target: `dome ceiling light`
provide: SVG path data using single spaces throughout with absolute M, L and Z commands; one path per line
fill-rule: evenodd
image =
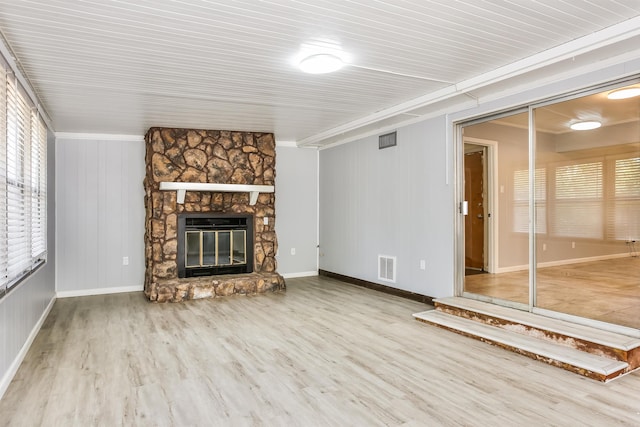
M 342 59 L 335 55 L 326 53 L 319 54 L 314 54 L 302 59 L 298 65 L 301 70 L 307 73 L 314 74 L 324 74 L 334 72 L 340 69 L 345 65 Z
M 597 121 L 583 121 L 579 122 L 576 122 L 570 125 L 571 130 L 590 130 L 595 129 L 601 127 L 601 122 Z
M 612 99 L 614 100 L 631 98 L 636 96 L 640 96 L 640 87 L 629 87 L 626 88 L 615 90 L 611 92 L 607 95 L 608 99 Z

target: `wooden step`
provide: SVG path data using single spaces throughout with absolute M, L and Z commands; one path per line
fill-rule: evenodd
M 600 381 L 608 381 L 629 371 L 629 364 L 623 361 L 615 360 L 611 358 L 592 354 L 546 340 L 461 317 L 436 310 L 413 314 L 417 320 L 444 328 L 530 357 Z
M 478 322 L 565 346 L 599 356 L 602 356 L 629 363 L 628 371 L 633 370 L 640 367 L 640 338 L 558 319 L 551 318 L 544 316 L 480 301 L 458 297 L 451 297 L 433 300 L 436 310 L 453 315 L 463 317 Z M 638 332 L 633 329 L 629 332 Z

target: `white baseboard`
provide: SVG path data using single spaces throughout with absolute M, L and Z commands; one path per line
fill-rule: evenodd
M 632 256 L 628 253 L 620 253 L 618 254 L 614 254 L 590 257 L 552 261 L 538 263 L 538 268 L 553 267 L 558 266 L 567 265 L 590 262 L 629 257 Z M 497 269 L 496 273 L 504 273 L 521 271 L 529 269 L 529 265 L 516 265 L 518 266 L 503 267 Z
M 120 287 L 98 288 L 84 290 L 64 291 L 57 291 L 57 298 L 64 298 L 84 296 L 99 295 L 118 293 L 134 292 L 143 291 L 143 286 L 129 286 L 127 287 Z
M 54 296 L 46 307 L 38 321 L 35 325 L 21 349 L 7 371 L 0 381 L 0 398 L 1 400 L 18 370 L 33 342 L 50 312 L 56 300 L 56 296 Z
M 319 275 L 317 269 L 316 271 L 300 272 L 292 273 L 288 273 L 282 274 L 283 278 L 287 279 L 289 278 L 310 277 Z
M 527 265 L 515 265 L 517 266 L 501 267 L 496 268 L 495 273 L 496 274 L 506 273 L 522 271 L 526 270 L 530 267 Z

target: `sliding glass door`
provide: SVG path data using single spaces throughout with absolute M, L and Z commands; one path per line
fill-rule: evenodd
M 467 214 L 465 218 L 465 250 L 478 246 L 487 247 L 489 240 L 493 242 L 493 251 L 485 251 L 482 268 L 478 268 L 465 252 L 464 292 L 477 298 L 499 301 L 508 305 L 529 305 L 529 266 L 528 211 L 529 207 L 528 186 L 529 169 L 528 116 L 527 110 L 468 125 L 464 129 L 464 197 L 467 207 Z M 481 235 L 483 242 L 477 243 L 479 233 L 473 227 L 482 214 L 485 233 Z M 478 182 L 483 182 L 484 194 L 480 199 L 473 189 L 479 186 Z M 478 152 L 484 152 L 480 169 L 482 173 L 477 172 Z M 476 210 L 482 202 L 485 211 Z
M 464 169 L 460 179 L 469 214 L 476 216 L 478 179 L 492 179 L 496 185 L 486 187 L 480 201 L 485 204 L 485 198 L 493 200 L 492 206 L 481 213 L 490 226 L 484 226 L 485 234 L 480 238 L 495 242 L 494 250 L 488 252 L 482 266 L 470 265 L 470 257 L 465 255 L 464 295 L 543 313 L 557 313 L 640 329 L 640 265 L 640 138 L 640 96 L 618 99 L 619 88 L 640 88 L 640 84 L 635 83 L 620 87 L 605 88 L 578 96 L 533 106 L 528 109 L 463 125 Z M 473 218 L 464 220 L 465 251 L 476 246 L 479 234 L 473 230 Z M 482 175 L 476 174 L 478 152 L 484 153 Z M 496 155 L 487 160 L 487 150 L 493 150 Z M 487 166 L 494 162 L 491 175 L 487 175 Z
M 536 128 L 535 160 L 536 170 L 540 170 L 541 179 L 535 188 L 544 188 L 544 214 L 539 215 L 537 223 L 544 229 L 536 235 L 536 306 L 547 310 L 640 329 L 640 260 L 634 243 L 640 239 L 640 96 L 615 100 L 617 91 L 610 89 L 534 108 Z

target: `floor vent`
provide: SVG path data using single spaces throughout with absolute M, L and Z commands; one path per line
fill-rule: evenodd
M 395 131 L 390 133 L 382 135 L 379 136 L 379 149 L 382 149 L 392 147 L 397 145 L 397 131 L 396 133 Z
M 391 282 L 395 283 L 396 279 L 396 257 L 389 256 L 383 255 L 379 255 L 378 258 L 379 269 L 378 267 L 379 274 L 378 279 L 385 281 Z

